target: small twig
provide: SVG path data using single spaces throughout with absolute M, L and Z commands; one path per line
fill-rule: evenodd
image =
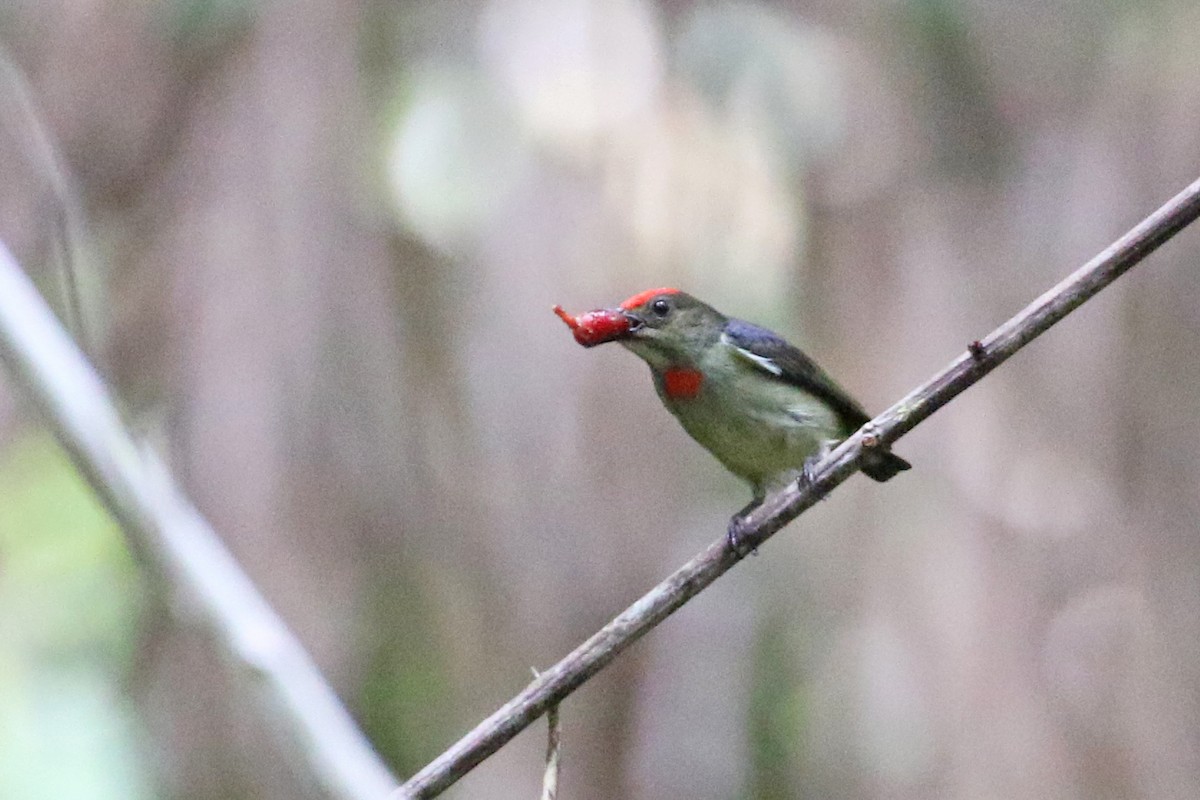
M 410 779 L 396 792 L 399 798 L 431 798 L 443 791 L 608 664 L 621 652 L 738 562 L 741 556 L 729 549 L 723 535 L 559 662 Z M 877 445 L 888 446 L 1124 273 L 1200 215 L 1200 181 L 1195 182 L 1115 243 L 1042 296 L 895 405 L 865 426 Z M 756 547 L 858 470 L 864 447 L 864 430 L 850 437 L 818 464 L 809 483 L 789 486 L 772 495 L 749 516 L 740 539 L 747 552 Z
M 560 741 L 559 708 L 556 704 L 549 707 L 546 714 L 548 726 L 548 742 L 541 800 L 556 800 L 558 791 L 558 780 L 560 760 Z
M 254 678 L 254 685 L 287 720 L 286 732 L 328 795 L 341 800 L 381 800 L 397 783 L 319 672 L 307 652 L 257 590 L 207 522 L 184 495 L 158 457 L 135 440 L 121 420 L 105 385 L 76 347 L 4 245 L 0 241 L 0 356 L 54 429 L 56 435 L 145 562 L 164 576 L 164 582 L 215 636 L 233 662 Z
M 556 800 L 557 795 L 560 754 L 560 744 L 559 709 L 558 705 L 551 705 L 547 711 L 548 739 L 546 755 L 546 766 L 543 779 L 543 785 L 541 800 Z M 534 678 L 538 678 L 540 674 L 535 667 L 531 667 Z

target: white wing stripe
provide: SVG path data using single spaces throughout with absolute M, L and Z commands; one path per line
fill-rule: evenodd
M 727 345 L 733 348 L 738 355 L 759 367 L 776 376 L 782 376 L 782 368 L 769 358 L 759 355 L 740 347 L 734 345 L 726 334 L 722 334 L 721 339 Z

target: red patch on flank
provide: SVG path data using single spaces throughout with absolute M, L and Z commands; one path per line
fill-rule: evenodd
M 644 291 L 630 297 L 621 304 L 621 308 L 625 310 L 631 310 L 641 306 L 656 296 L 664 294 L 676 294 L 680 292 L 676 288 L 664 287 Z
M 576 317 L 574 317 L 557 305 L 552 309 L 571 329 L 577 342 L 587 348 L 619 338 L 629 330 L 629 321 L 624 314 L 618 311 L 606 309 L 591 311 Z
M 666 394 L 673 399 L 693 399 L 699 394 L 704 378 L 703 373 L 697 370 L 688 368 L 673 368 L 667 370 L 663 375 L 663 383 Z

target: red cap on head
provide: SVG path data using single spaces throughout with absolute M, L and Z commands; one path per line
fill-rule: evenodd
M 679 293 L 679 289 L 668 287 L 662 287 L 641 292 L 630 297 L 623 302 L 620 306 L 622 310 L 631 310 L 640 306 L 656 296 L 664 294 L 675 294 Z

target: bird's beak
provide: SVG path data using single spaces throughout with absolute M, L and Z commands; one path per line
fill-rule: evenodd
M 554 306 L 554 311 L 571 329 L 577 342 L 586 347 L 590 347 L 612 341 L 618 341 L 630 338 L 644 326 L 642 320 L 635 315 L 622 309 L 599 309 L 574 317 L 558 306 Z

